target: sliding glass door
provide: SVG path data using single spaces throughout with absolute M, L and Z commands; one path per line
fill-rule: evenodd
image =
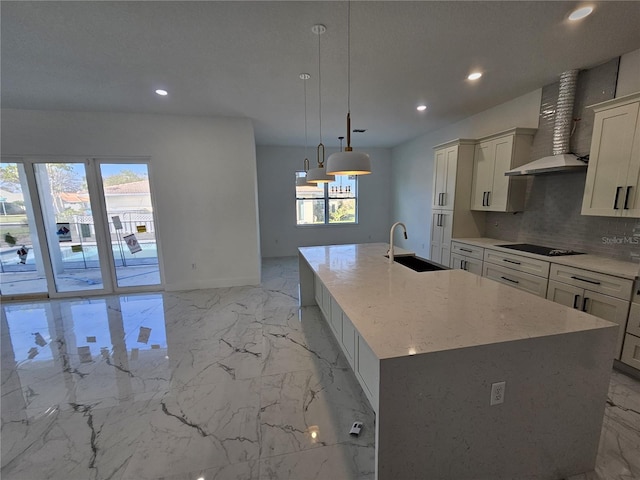
M 160 284 L 160 276 L 156 232 L 148 170 L 146 163 L 100 163 L 102 186 L 106 207 L 106 213 L 116 277 L 117 287 L 136 287 Z
M 0 229 L 2 246 L 0 250 L 0 292 L 3 297 L 30 295 L 66 296 L 86 293 L 108 293 L 116 291 L 152 290 L 161 284 L 158 249 L 149 178 L 148 164 L 140 162 L 89 159 L 54 161 L 45 161 L 37 159 L 17 159 L 13 161 L 3 158 L 0 170 Z
M 37 232 L 35 217 L 25 170 L 23 164 L 18 162 L 2 161 L 0 166 L 0 292 L 4 295 L 46 295 L 47 285 L 43 261 L 43 257 Z

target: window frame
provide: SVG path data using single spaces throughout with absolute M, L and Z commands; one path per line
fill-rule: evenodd
M 296 186 L 295 195 L 296 204 L 295 211 L 296 215 L 295 226 L 303 228 L 314 227 L 339 226 L 350 226 L 359 224 L 359 208 L 358 196 L 359 192 L 357 175 L 342 175 L 349 178 L 347 179 L 354 182 L 354 192 L 351 192 L 352 196 L 347 197 L 341 196 L 331 197 L 328 185 L 337 183 L 336 181 L 332 182 L 323 183 L 323 197 L 311 198 L 298 197 Z M 314 200 L 318 201 L 323 200 L 324 212 L 324 223 L 298 223 L 299 200 Z M 351 222 L 330 222 L 330 210 L 331 200 L 339 200 L 341 199 L 353 199 L 355 202 L 355 219 Z M 296 174 L 296 179 L 299 177 L 302 172 L 298 171 Z M 336 175 L 336 180 L 338 180 L 339 175 Z

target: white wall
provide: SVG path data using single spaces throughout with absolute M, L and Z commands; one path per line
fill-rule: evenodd
M 638 49 L 621 56 L 620 61 L 618 78 L 616 92 L 616 97 L 619 97 L 631 94 L 640 91 L 640 49 Z
M 35 111 L 2 109 L 2 153 L 21 156 L 42 155 L 99 157 L 120 156 L 149 156 L 151 185 L 157 205 L 156 212 L 158 222 L 159 242 L 163 254 L 165 285 L 168 290 L 207 288 L 260 283 L 260 260 L 257 209 L 257 188 L 254 134 L 250 120 L 239 118 L 215 118 L 157 115 Z
M 357 225 L 296 226 L 295 193 L 295 171 L 303 170 L 303 161 L 305 156 L 304 147 L 257 146 L 258 187 L 260 211 L 260 238 L 263 257 L 271 257 L 295 255 L 299 246 L 376 242 L 388 241 L 388 230 L 391 224 L 390 209 L 391 202 L 390 195 L 391 151 L 387 149 L 361 149 L 371 156 L 373 174 L 358 177 L 358 211 L 359 221 Z M 312 163 L 316 163 L 316 150 L 311 146 L 308 150 L 308 157 Z M 326 158 L 338 149 L 327 148 Z
M 392 216 L 394 220 L 404 221 L 407 227 L 409 240 L 399 239 L 399 245 L 415 252 L 422 257 L 429 258 L 429 250 L 432 184 L 433 180 L 433 146 L 458 138 L 467 138 L 476 139 L 514 127 L 537 128 L 541 96 L 541 88 L 532 92 L 433 132 L 424 135 L 392 149 Z

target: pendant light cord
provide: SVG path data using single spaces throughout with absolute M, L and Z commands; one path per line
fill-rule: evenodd
M 307 80 L 305 77 L 303 82 L 304 88 L 304 108 L 305 130 L 305 158 L 308 158 L 307 152 L 308 148 L 308 139 L 307 118 L 307 93 L 306 84 Z
M 350 0 L 348 0 L 348 16 L 347 14 L 348 24 L 347 32 L 348 40 L 348 112 L 350 115 L 350 91 L 351 77 L 350 73 L 351 69 L 350 68 L 350 24 L 351 8 L 351 4 Z
M 322 115 L 321 92 L 321 52 L 320 41 L 321 34 L 318 34 L 318 83 L 319 87 L 318 90 L 319 96 L 318 94 L 319 100 L 319 124 L 320 144 L 322 144 Z

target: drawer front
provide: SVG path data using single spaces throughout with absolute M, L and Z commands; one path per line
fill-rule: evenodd
M 342 336 L 343 320 L 343 313 L 341 309 L 335 300 L 332 296 L 329 295 L 331 304 L 330 309 L 330 325 L 337 339 L 339 342 Z
M 488 262 L 484 262 L 483 272 L 483 276 L 499 282 L 539 296 L 545 298 L 546 296 L 548 280 L 547 279 L 501 266 L 492 264 Z
M 357 360 L 357 372 L 362 384 L 363 389 L 371 402 L 374 409 L 377 413 L 378 402 L 379 376 L 379 360 L 364 340 L 358 334 L 357 341 L 358 339 L 357 349 L 358 353 Z
M 479 260 L 483 260 L 484 256 L 484 248 L 478 247 L 454 241 L 451 244 L 451 252 L 460 255 L 467 257 L 474 258 Z
M 484 261 L 526 273 L 546 278 L 549 276 L 549 262 L 534 259 L 518 255 L 500 252 L 489 249 L 485 249 L 484 256 Z
M 630 300 L 632 293 L 633 281 L 591 271 L 556 264 L 552 264 L 550 271 L 550 279 L 587 289 L 593 291 L 625 300 Z
M 346 357 L 351 367 L 355 370 L 355 361 L 357 357 L 357 333 L 352 323 L 345 313 L 343 313 L 343 323 L 341 343 Z
M 640 338 L 629 334 L 626 334 L 624 342 L 623 353 L 622 351 L 621 361 L 626 364 L 640 370 Z
M 636 303 L 632 303 L 629 314 L 627 325 L 626 332 L 640 337 L 640 304 Z

